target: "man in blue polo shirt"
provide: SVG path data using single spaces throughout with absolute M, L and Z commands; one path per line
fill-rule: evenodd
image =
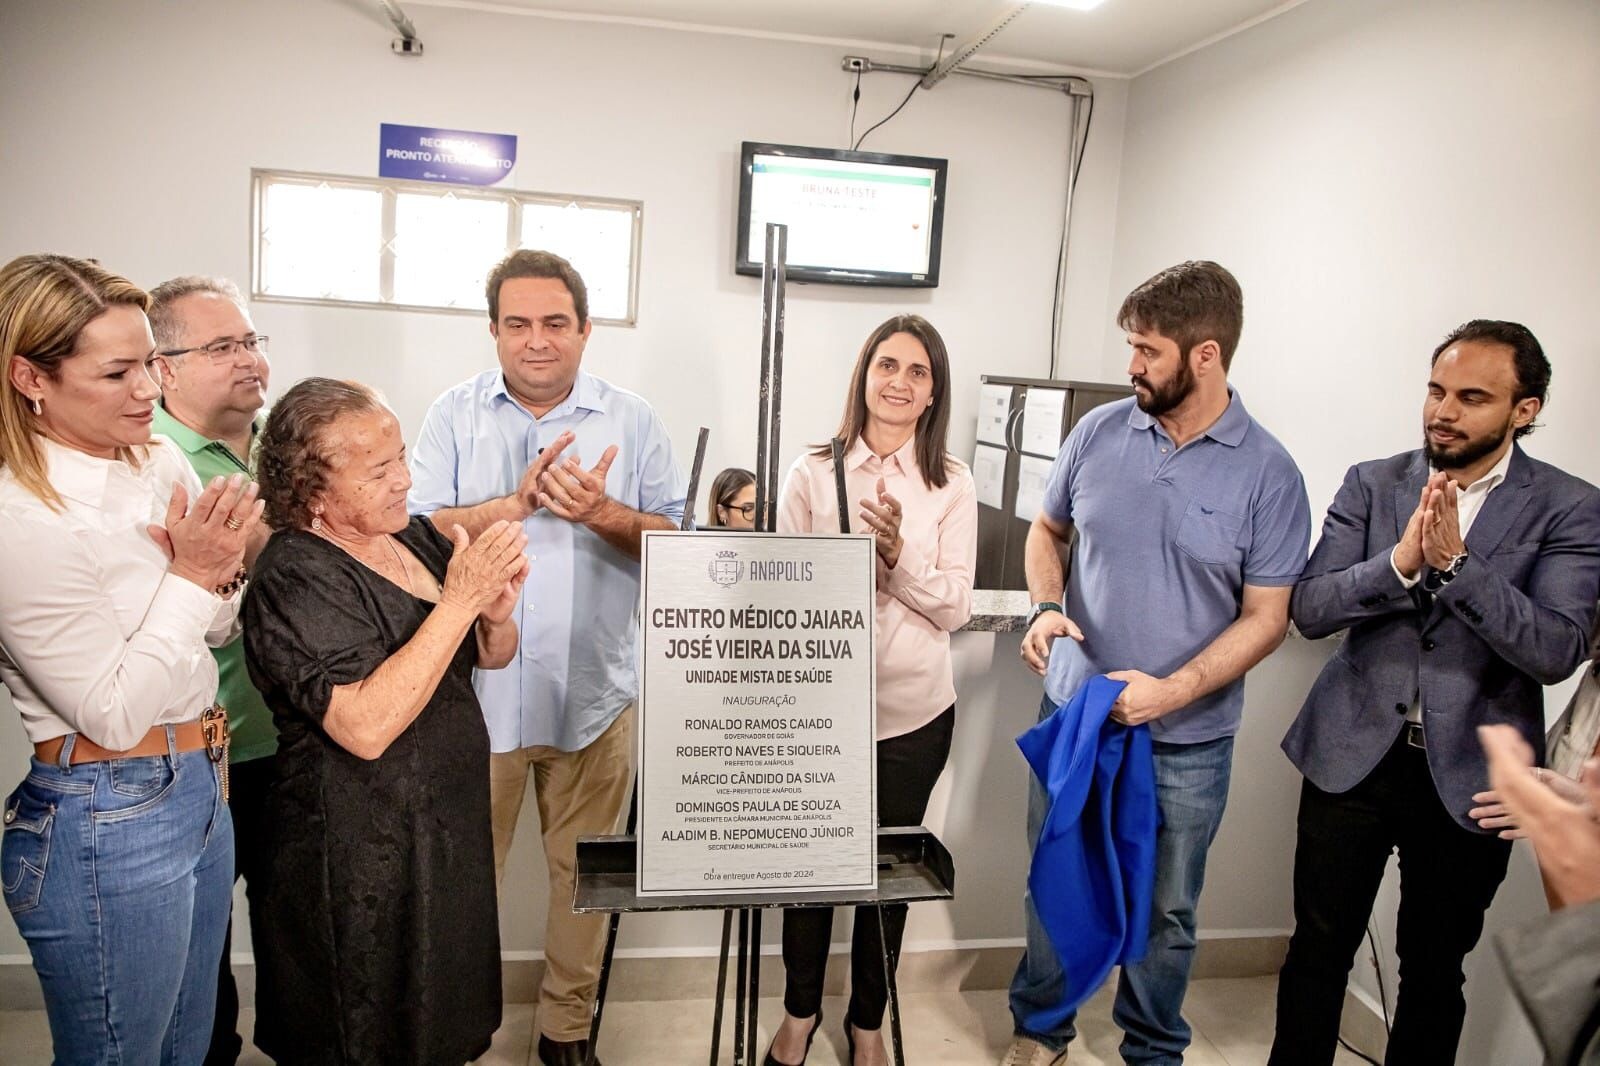
M 1121 971 L 1113 1016 L 1125 1034 L 1120 1053 L 1128 1064 L 1179 1064 L 1192 1034 L 1181 1013 L 1196 941 L 1195 907 L 1202 887 L 1206 856 L 1223 814 L 1243 702 L 1243 674 L 1280 644 L 1287 630 L 1290 593 L 1306 562 L 1311 522 L 1303 480 L 1287 450 L 1248 414 L 1226 377 L 1242 328 L 1242 293 L 1233 275 L 1215 263 L 1198 260 L 1164 270 L 1130 293 L 1117 316 L 1132 351 L 1129 367 L 1135 397 L 1094 409 L 1073 429 L 1053 465 L 1041 514 L 1034 520 L 1026 546 L 1026 573 L 1034 606 L 1021 655 L 1046 681 L 1041 717 L 1071 698 L 1082 682 L 1099 673 L 1128 682 L 1111 715 L 1127 725 L 1150 724 L 1159 810 L 1155 895 L 1147 957 Z M 1016 1032 L 1005 1066 L 1045 1066 L 1063 1061 L 1076 1029 L 1070 1019 L 1050 1032 L 1029 1032 L 1024 1020 L 1062 998 L 1061 967 L 1029 901 L 1026 907 L 1027 947 L 1009 993 Z M 1036 780 L 1030 791 L 1029 833 L 1035 839 L 1048 802 Z M 1070 547 L 1072 580 L 1064 582 L 1063 555 Z
M 533 779 L 550 882 L 544 948 L 546 964 L 538 1010 L 538 1058 L 548 1066 L 582 1064 L 604 942 L 604 918 L 571 912 L 577 837 L 612 832 L 628 797 L 632 771 L 632 705 L 637 693 L 633 627 L 643 530 L 678 528 L 687 490 L 662 423 L 644 399 L 580 370 L 590 328 L 585 283 L 567 261 L 549 252 L 518 250 L 495 267 L 487 281 L 490 326 L 500 363 L 441 395 L 427 414 L 413 454 L 412 513 L 429 514 L 442 531 L 458 523 L 474 535 L 501 518 L 522 524 L 533 563 L 518 608 L 523 653 L 504 669 L 475 673 L 475 686 L 487 721 L 491 750 L 491 802 L 497 879 L 502 874 L 530 774 Z

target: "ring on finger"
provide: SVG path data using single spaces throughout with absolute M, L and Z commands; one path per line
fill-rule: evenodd
M 224 525 L 230 529 L 236 531 L 240 530 L 244 523 L 233 515 L 224 520 Z

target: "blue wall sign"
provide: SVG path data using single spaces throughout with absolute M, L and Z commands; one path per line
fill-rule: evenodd
M 380 135 L 380 177 L 490 186 L 503 179 L 514 166 L 516 157 L 516 137 L 512 135 L 420 127 L 383 123 Z

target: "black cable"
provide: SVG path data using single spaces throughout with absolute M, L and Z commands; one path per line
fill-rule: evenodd
M 895 117 L 907 104 L 921 84 L 920 76 L 900 104 L 883 119 L 866 130 L 852 145 L 852 150 L 857 150 L 869 134 Z M 942 59 L 945 38 L 941 37 L 938 52 L 934 63 L 923 76 L 937 68 Z
M 1390 1032 L 1391 1024 L 1383 975 L 1381 956 L 1377 945 L 1373 928 L 1370 921 L 1367 928 L 1367 937 L 1374 961 L 1374 967 L 1379 988 L 1380 1001 L 1382 1005 L 1386 1033 Z M 1378 1060 L 1357 1049 L 1340 1035 L 1337 1042 L 1352 1054 L 1375 1066 L 1381 1066 Z
M 1384 982 L 1381 953 L 1376 942 L 1373 926 L 1369 920 L 1367 931 L 1369 946 L 1373 952 L 1375 973 L 1379 989 L 1380 1000 L 1384 1017 L 1386 1034 L 1390 1033 L 1392 1028 Z
M 1373 1066 L 1382 1066 L 1378 1059 L 1372 1057 L 1354 1047 L 1341 1036 L 1338 1039 L 1339 1045 L 1352 1054 Z
M 1074 192 L 1080 174 L 1092 125 L 1092 121 L 1095 107 L 1095 96 L 1092 87 L 1088 97 L 1088 109 L 1084 132 L 1072 178 L 1072 188 Z
M 1051 351 L 1050 376 L 1054 377 L 1057 371 L 1058 358 L 1056 324 L 1060 310 L 1060 303 L 1062 288 L 1062 271 L 1069 218 L 1064 216 L 1061 236 L 1058 249 L 1050 326 Z M 1069 201 L 1073 199 L 1081 170 L 1091 129 L 1095 103 L 1095 97 L 1092 87 L 1088 96 L 1088 110 L 1083 133 L 1072 173 L 1069 179 Z
M 882 120 L 867 129 L 862 135 L 852 146 L 852 150 L 858 150 L 868 135 L 897 115 L 909 101 L 920 86 L 920 78 L 917 83 L 913 84 L 911 90 L 896 108 Z
M 857 78 L 853 93 L 850 126 L 850 135 L 847 143 L 854 143 L 854 132 L 861 91 L 862 69 L 857 68 Z

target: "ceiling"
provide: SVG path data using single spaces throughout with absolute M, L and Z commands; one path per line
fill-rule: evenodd
M 440 6 L 485 9 L 550 17 L 667 25 L 683 29 L 819 40 L 846 45 L 906 49 L 933 54 L 943 33 L 955 34 L 954 45 L 988 28 L 1019 5 L 1005 0 L 401 0 L 402 6 Z M 981 62 L 992 67 L 1064 68 L 1090 74 L 1132 76 L 1305 1 L 1295 0 L 1105 0 L 1099 8 L 1086 12 L 1035 2 L 1010 22 L 980 53 Z

